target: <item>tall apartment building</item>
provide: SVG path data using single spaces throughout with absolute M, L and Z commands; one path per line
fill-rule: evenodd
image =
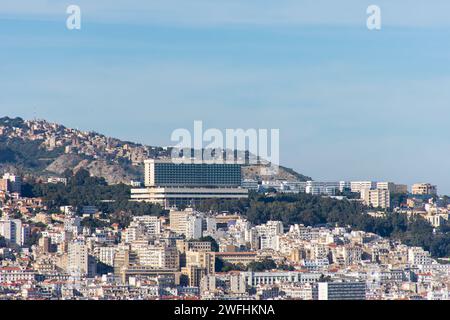
M 429 183 L 417 183 L 412 185 L 412 194 L 419 195 L 436 195 L 437 193 L 437 186 L 433 185 L 432 185 Z
M 186 278 L 187 276 L 187 281 L 186 285 L 190 286 L 191 287 L 200 287 L 202 278 L 206 275 L 206 272 L 204 268 L 196 266 L 192 265 L 194 266 L 185 267 L 181 268 L 181 272 Z
M 408 263 L 409 263 L 416 266 L 422 265 L 426 265 L 431 264 L 432 261 L 431 256 L 429 252 L 420 247 L 412 247 L 408 248 Z
M 8 191 L 15 193 L 21 193 L 22 181 L 21 177 L 11 174 L 7 173 L 5 175 L 4 173 L 3 179 L 5 179 L 9 181 L 9 186 L 10 190 Z
M 2 179 L 0 179 L 0 191 L 7 191 L 13 193 L 21 193 L 22 184 L 22 180 L 21 177 L 9 173 L 5 173 Z
M 20 246 L 24 244 L 29 234 L 29 230 L 28 226 L 22 224 L 22 221 L 19 219 L 12 219 L 7 218 L 0 220 L 0 235 L 2 236 L 9 242 Z
M 406 185 L 402 184 L 397 184 L 390 182 L 377 182 L 376 184 L 376 188 L 379 189 L 389 190 L 390 193 L 395 193 L 404 194 L 408 192 L 407 187 Z
M 140 244 L 134 243 L 132 245 L 132 250 L 137 253 L 138 263 L 141 266 L 147 266 L 151 267 L 155 269 L 167 269 L 178 270 L 179 266 L 179 256 L 178 251 L 176 247 L 171 247 L 164 245 L 152 245 L 145 242 L 141 242 Z
M 241 164 L 235 163 L 220 163 L 201 161 L 189 163 L 175 163 L 170 160 L 144 160 L 145 168 L 145 188 L 131 189 L 131 199 L 137 201 L 144 201 L 156 203 L 168 208 L 179 205 L 192 205 L 202 200 L 218 198 L 225 199 L 236 199 L 248 197 L 248 190 L 241 187 L 242 183 Z
M 186 254 L 186 265 L 187 267 L 196 266 L 205 269 L 206 274 L 214 274 L 215 272 L 215 253 L 213 252 L 197 251 L 187 251 Z
M 137 240 L 140 240 L 148 238 L 146 231 L 145 226 L 137 221 L 133 220 L 128 227 L 123 233 L 122 231 L 122 240 L 126 243 L 130 243 Z
M 351 192 L 359 193 L 364 189 L 376 189 L 377 185 L 377 183 L 373 181 L 351 181 L 350 184 Z
M 283 234 L 283 225 L 281 221 L 269 221 L 263 225 L 259 225 L 255 227 L 257 235 L 259 242 L 259 249 L 270 249 L 277 250 L 278 244 L 278 236 Z
M 76 235 L 77 234 L 82 230 L 81 225 L 81 217 L 70 211 L 66 211 L 68 212 L 65 214 L 64 223 L 64 230 L 68 232 L 72 233 Z
M 69 243 L 68 250 L 67 271 L 72 274 L 76 274 L 85 275 L 89 277 L 94 277 L 96 273 L 96 262 L 93 256 L 88 253 L 88 247 L 84 241 L 79 240 L 75 240 Z
M 96 257 L 97 257 L 99 261 L 109 266 L 113 266 L 114 264 L 114 260 L 117 249 L 117 247 L 115 246 L 98 246 L 94 248 L 94 253 Z
M 189 208 L 183 211 L 170 210 L 169 216 L 170 224 L 170 230 L 178 234 L 182 234 L 186 236 L 186 239 L 198 239 L 202 237 L 202 218 L 198 216 L 197 212 Z
M 390 207 L 390 194 L 389 190 L 385 189 L 372 189 L 374 190 L 366 189 L 362 189 L 361 192 L 361 198 L 363 201 L 365 205 L 374 207 L 375 208 L 381 208 L 385 209 Z
M 137 257 L 135 252 L 131 251 L 130 245 L 125 244 L 121 244 L 117 247 L 117 251 L 115 252 L 113 265 L 114 267 L 114 275 L 117 276 L 121 276 L 123 271 L 127 269 L 130 265 L 135 263 L 137 261 Z
M 215 254 L 212 252 L 198 252 L 188 251 L 185 253 L 186 257 L 186 267 L 181 268 L 181 272 L 188 278 L 188 284 L 191 286 L 195 286 L 199 287 L 202 279 L 203 278 L 208 275 L 211 275 L 215 273 Z

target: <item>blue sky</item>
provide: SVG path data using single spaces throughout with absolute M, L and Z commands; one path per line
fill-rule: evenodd
M 219 0 L 113 1 L 86 1 L 2 0 L 0 7 L 0 113 L 12 116 L 45 118 L 66 125 L 152 145 L 170 145 L 170 133 L 177 128 L 192 128 L 194 120 L 203 120 L 205 128 L 280 128 L 281 163 L 319 180 L 358 179 L 388 180 L 408 184 L 425 181 L 436 183 L 442 192 L 450 194 L 449 146 L 450 126 L 450 3 L 446 1 L 369 1 Z M 66 6 L 77 3 L 82 9 L 82 30 L 70 31 L 65 28 Z M 369 4 L 378 4 L 382 11 L 382 31 L 373 32 L 366 29 L 366 9 Z

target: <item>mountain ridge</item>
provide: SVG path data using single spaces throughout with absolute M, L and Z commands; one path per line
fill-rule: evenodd
M 51 176 L 62 176 L 66 170 L 76 171 L 83 168 L 89 171 L 91 175 L 104 178 L 109 184 L 128 183 L 132 180 L 143 181 L 143 160 L 150 158 L 162 158 L 170 156 L 170 149 L 156 146 L 150 146 L 114 138 L 92 131 L 84 131 L 68 128 L 63 125 L 42 120 L 25 120 L 19 117 L 13 118 L 3 116 L 0 120 L 0 171 L 10 171 L 25 175 L 36 176 L 44 179 Z M 303 181 L 311 180 L 311 178 L 298 173 L 291 169 L 281 166 L 277 175 L 262 177 L 257 169 L 263 165 L 246 165 L 243 169 L 243 178 L 259 180 L 263 179 L 272 180 Z

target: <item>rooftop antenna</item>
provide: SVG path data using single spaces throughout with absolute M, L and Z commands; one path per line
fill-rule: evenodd
M 37 119 L 37 108 L 38 107 L 34 106 L 33 111 L 33 120 L 36 121 Z

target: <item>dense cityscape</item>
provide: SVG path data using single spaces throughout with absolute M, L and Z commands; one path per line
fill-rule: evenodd
M 447 231 L 450 203 L 448 197 L 438 195 L 438 187 L 430 183 L 418 183 L 411 186 L 384 181 L 343 181 L 331 182 L 252 178 L 244 177 L 241 163 L 200 163 L 172 164 L 163 148 L 151 148 L 131 143 L 125 143 L 97 134 L 68 129 L 42 120 L 22 121 L 3 120 L 0 130 L 1 140 L 7 148 L 9 141 L 35 141 L 45 153 L 58 149 L 65 154 L 81 154 L 110 163 L 141 166 L 142 178 L 131 181 L 109 182 L 80 167 L 57 174 L 44 170 L 45 174 L 24 170 L 12 170 L 14 158 L 0 157 L 1 162 L 10 165 L 3 167 L 0 182 L 0 299 L 95 299 L 99 300 L 146 299 L 265 300 L 271 299 L 328 300 L 384 300 L 393 299 L 416 300 L 445 300 L 449 299 L 450 271 L 446 243 L 433 246 L 432 252 L 426 251 L 427 243 L 405 237 L 407 244 L 392 231 L 384 233 L 383 229 L 356 223 L 341 223 L 340 217 L 314 221 L 307 209 L 293 217 L 289 217 L 288 207 L 299 206 L 303 196 L 314 207 L 332 200 L 330 209 L 324 209 L 326 215 L 343 214 L 352 208 L 363 208 L 356 214 L 375 222 L 394 217 L 404 224 L 404 234 L 411 233 L 407 226 L 417 221 L 430 230 L 430 237 L 444 237 Z M 94 189 L 108 190 L 108 197 L 100 193 L 96 199 Z M 251 206 L 258 201 L 264 201 L 260 212 Z M 273 209 L 272 203 L 283 203 L 284 209 Z M 247 204 L 245 210 L 232 210 L 242 203 Z M 76 190 L 68 198 L 66 190 Z M 343 206 L 338 212 L 333 208 Z

